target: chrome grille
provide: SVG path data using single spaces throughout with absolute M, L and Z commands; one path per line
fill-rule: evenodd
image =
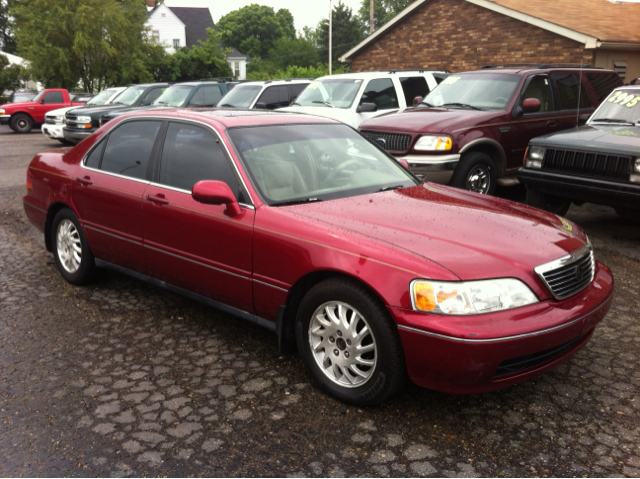
M 542 169 L 546 170 L 562 172 L 568 172 L 584 176 L 588 176 L 609 179 L 628 180 L 632 165 L 632 158 L 627 156 L 610 155 L 570 150 L 554 149 L 548 148 L 545 152 Z
M 592 249 L 589 245 L 587 245 L 570 254 L 559 259 L 534 268 L 535 272 L 545 284 L 556 299 L 562 300 L 570 297 L 585 289 L 593 280 L 595 272 L 595 261 Z
M 375 143 L 377 139 L 382 139 L 386 142 L 382 146 L 386 151 L 403 152 L 408 151 L 411 141 L 411 135 L 386 133 L 381 133 L 366 131 L 361 131 L 360 133 L 369 140 Z

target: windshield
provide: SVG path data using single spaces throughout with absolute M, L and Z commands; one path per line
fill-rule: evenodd
M 86 105 L 102 105 L 106 103 L 118 89 L 108 89 L 101 92 L 87 102 Z
M 361 79 L 326 79 L 314 81 L 307 86 L 298 97 L 295 101 L 296 105 L 304 106 L 346 108 L 351 106 L 363 82 Z
M 184 85 L 182 86 L 173 86 L 164 91 L 153 103 L 155 105 L 166 105 L 174 107 L 178 107 L 182 106 L 189 95 L 194 88 L 194 86 L 188 86 Z
M 45 94 L 46 90 L 43 90 L 43 91 L 36 95 L 31 101 L 36 102 L 38 102 L 42 97 Z
M 117 97 L 116 101 L 112 102 L 115 104 L 119 103 L 126 105 L 131 105 L 135 103 L 143 92 L 146 90 L 146 87 L 133 86 L 128 88 Z
M 622 90 L 613 91 L 607 99 L 602 104 L 588 122 L 633 123 L 640 124 L 640 87 L 632 89 L 626 88 Z
M 226 94 L 220 101 L 218 107 L 249 108 L 252 103 L 263 87 L 259 85 L 247 85 L 245 86 L 237 86 L 231 91 Z
M 296 124 L 230 129 L 229 134 L 247 169 L 254 185 L 266 203 L 272 206 L 327 200 L 371 193 L 384 190 L 413 186 L 418 184 L 417 180 L 398 163 L 348 126 L 340 124 Z
M 504 74 L 498 74 L 471 73 L 467 74 L 452 75 L 443 80 L 421 103 L 430 106 L 449 106 L 455 108 L 464 108 L 468 106 L 481 109 L 505 109 L 512 97 L 521 79 L 520 75 Z

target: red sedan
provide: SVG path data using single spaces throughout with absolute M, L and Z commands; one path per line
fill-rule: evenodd
M 328 119 L 274 112 L 164 110 L 133 113 L 108 124 L 74 148 L 44 152 L 35 157 L 28 168 L 25 210 L 30 220 L 42 230 L 62 276 L 74 285 L 89 282 L 97 267 L 112 268 L 204 302 L 276 331 L 282 349 L 295 344 L 316 383 L 326 392 L 346 402 L 367 406 L 389 397 L 400 388 L 407 376 L 418 385 L 452 393 L 473 393 L 513 385 L 554 368 L 584 346 L 612 304 L 613 278 L 609 268 L 596 261 L 586 235 L 575 225 L 554 215 L 519 204 L 433 184 L 423 184 L 383 151 L 349 127 Z

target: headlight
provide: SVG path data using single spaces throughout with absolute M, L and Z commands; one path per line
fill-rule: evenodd
M 537 146 L 530 146 L 528 150 L 527 156 L 525 159 L 525 166 L 529 168 L 541 169 L 546 149 L 545 147 Z
M 0 115 L 5 115 L 5 111 L 4 109 L 0 109 Z
M 414 146 L 414 150 L 425 151 L 446 151 L 452 149 L 452 142 L 450 137 L 444 136 L 421 136 Z
M 528 286 L 516 279 L 507 278 L 464 282 L 441 282 L 426 280 L 416 280 L 411 283 L 411 295 L 414 309 L 437 314 L 454 315 L 472 315 L 511 309 L 538 302 L 538 299 Z
M 640 173 L 640 158 L 636 158 L 635 160 L 634 167 L 634 171 L 638 173 Z
M 80 116 L 75 120 L 79 123 L 90 123 L 92 122 L 92 118 L 88 116 Z

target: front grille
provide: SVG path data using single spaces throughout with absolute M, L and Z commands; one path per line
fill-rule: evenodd
M 381 139 L 385 141 L 384 145 L 380 145 L 387 151 L 400 152 L 406 152 L 409 148 L 411 141 L 411 136 L 404 134 L 381 133 L 366 131 L 362 131 L 361 134 L 370 141 L 375 143 L 376 140 Z
M 503 361 L 499 366 L 494 377 L 499 377 L 529 369 L 554 359 L 558 357 L 568 350 L 585 336 L 581 336 L 573 339 L 556 347 L 519 357 Z
M 611 155 L 578 151 L 548 148 L 545 152 L 542 168 L 544 170 L 573 173 L 578 175 L 608 179 L 619 180 L 628 180 L 632 165 L 632 158 L 627 156 Z
M 583 290 L 590 284 L 594 277 L 595 271 L 595 262 L 592 250 L 590 246 L 586 246 L 573 253 L 564 257 L 546 264 L 534 268 L 535 271 L 556 299 L 561 300 L 568 298 Z

